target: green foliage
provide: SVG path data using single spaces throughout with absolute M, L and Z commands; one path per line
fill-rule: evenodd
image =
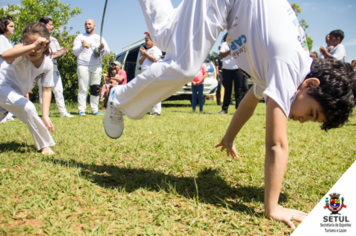
M 210 60 L 213 61 L 215 60 L 215 56 L 216 57 L 220 54 L 216 52 L 211 52 L 209 55 Z
M 300 6 L 294 3 L 292 3 L 291 6 L 292 7 L 294 11 L 297 16 L 301 13 L 301 9 Z M 304 19 L 303 19 L 299 21 L 299 23 L 306 33 L 306 30 L 306 29 L 310 27 L 309 26 Z M 309 51 L 311 51 L 313 46 L 313 40 L 306 34 L 307 40 Z
M 71 10 L 70 4 L 65 4 L 57 0 L 22 0 L 20 5 L 14 5 L 8 4 L 8 9 L 0 9 L 0 18 L 8 15 L 12 16 L 15 26 L 16 30 L 15 34 L 10 36 L 10 40 L 15 43 L 21 42 L 22 38 L 22 31 L 26 25 L 32 22 L 38 22 L 41 18 L 46 16 L 52 18 L 54 25 L 53 32 L 59 32 L 61 27 L 67 24 L 69 19 L 83 12 L 78 8 L 74 8 Z

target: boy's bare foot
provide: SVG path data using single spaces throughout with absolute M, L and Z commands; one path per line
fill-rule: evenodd
M 266 217 L 269 218 L 273 219 L 277 221 L 281 221 L 287 224 L 290 228 L 294 229 L 296 228 L 292 221 L 293 220 L 300 222 L 301 222 L 306 218 L 308 214 L 298 210 L 290 209 L 285 208 L 281 206 L 278 206 L 278 208 L 268 216 L 267 214 Z
M 55 154 L 51 148 L 50 147 L 47 147 L 43 148 L 41 153 L 44 155 L 54 155 Z

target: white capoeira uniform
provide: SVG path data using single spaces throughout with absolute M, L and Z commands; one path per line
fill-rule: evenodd
M 153 47 L 149 49 L 146 49 L 146 52 L 150 55 L 154 57 L 154 58 L 157 62 L 161 59 L 162 55 L 162 51 L 156 46 Z M 147 58 L 146 58 L 141 66 L 141 68 L 142 72 L 143 72 L 149 68 L 154 62 L 151 61 Z M 161 114 L 162 109 L 161 108 L 161 102 L 158 103 L 153 105 L 153 108 L 156 113 Z M 151 112 L 152 112 L 152 108 L 148 111 Z
M 60 113 L 60 114 L 64 114 L 68 112 L 67 111 L 65 107 L 65 102 L 63 94 L 63 87 L 61 77 L 59 71 L 58 72 L 57 60 L 53 59 L 52 58 L 53 66 L 53 76 L 54 86 L 52 87 L 52 91 L 54 95 L 57 106 Z M 61 49 L 57 39 L 51 36 L 50 39 L 50 47 L 52 52 L 54 53 L 59 50 Z M 39 87 L 39 99 L 42 109 L 42 89 L 41 82 L 39 79 L 38 83 Z
M 0 70 L 0 120 L 4 117 L 8 111 L 12 113 L 23 122 L 27 125 L 33 137 L 38 150 L 55 145 L 55 144 L 47 128 L 40 118 L 33 103 L 24 97 L 35 85 L 40 78 L 42 81 L 42 86 L 47 87 L 53 87 L 53 64 L 50 58 L 46 56 L 45 57 L 40 67 L 36 68 L 30 60 L 24 55 L 23 56 L 16 58 L 9 67 L 4 68 Z
M 2 34 L 0 36 L 0 56 L 4 53 L 3 52 L 12 48 L 13 48 L 11 41 Z M 9 113 L 1 120 L 0 118 L 0 123 L 13 120 L 13 115 L 11 112 L 7 112 Z M 6 62 L 0 57 L 0 69 L 8 66 L 7 62 Z
M 259 0 L 184 0 L 175 10 L 169 0 L 139 0 L 153 42 L 163 51 L 167 51 L 163 61 L 155 63 L 144 72 L 139 75 L 126 85 L 114 87 L 111 96 L 113 106 L 132 119 L 141 119 L 152 105 L 163 100 L 176 92 L 185 84 L 193 79 L 198 72 L 203 62 L 213 46 L 220 32 L 227 28 L 228 34 L 227 41 L 230 47 L 232 56 L 238 66 L 252 76 L 254 84 L 254 93 L 257 98 L 270 97 L 276 101 L 284 112 L 288 116 L 298 88 L 310 71 L 312 60 L 309 55 L 305 34 L 299 23 L 293 10 L 287 0 L 275 0 L 271 1 Z
M 86 101 L 88 93 L 89 86 L 96 85 L 100 86 L 101 82 L 102 70 L 102 66 L 100 61 L 100 57 L 96 57 L 92 54 L 95 48 L 99 47 L 100 43 L 100 36 L 96 34 L 90 35 L 86 33 L 82 34 L 79 34 L 74 41 L 73 46 L 73 52 L 77 57 L 77 61 L 78 65 L 77 70 L 79 87 L 78 94 L 78 112 L 85 112 L 86 108 Z M 97 95 L 90 95 L 90 102 L 92 113 L 96 113 L 98 111 L 99 97 L 99 91 Z M 110 50 L 104 38 L 102 38 L 102 42 L 103 42 L 105 46 L 102 54 L 106 56 L 110 54 Z M 91 47 L 88 49 L 82 46 L 82 42 L 84 39 Z

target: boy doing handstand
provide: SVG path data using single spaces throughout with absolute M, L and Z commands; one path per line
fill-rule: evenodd
M 217 146 L 227 150 L 227 154 L 237 158 L 237 153 L 233 144 L 234 139 L 241 128 L 252 115 L 260 99 L 265 96 L 267 109 L 266 122 L 265 197 L 265 209 L 266 217 L 285 222 L 291 227 L 295 227 L 291 220 L 302 221 L 307 214 L 300 211 L 284 208 L 278 205 L 278 201 L 288 159 L 287 118 L 304 122 L 310 120 L 323 122 L 322 128 L 326 130 L 342 126 L 347 120 L 355 104 L 355 80 L 350 67 L 338 61 L 317 59 L 313 61 L 309 56 L 305 34 L 299 23 L 293 10 L 286 0 L 265 1 L 261 0 L 184 0 L 175 10 L 169 0 L 139 0 L 152 40 L 162 50 L 167 52 L 164 60 L 156 63 L 125 86 L 116 86 L 111 91 L 104 120 L 104 129 L 110 138 L 120 138 L 124 128 L 123 113 L 132 119 L 141 119 L 152 105 L 168 97 L 194 78 L 204 60 L 213 46 L 220 32 L 227 28 L 229 34 L 227 38 L 233 58 L 238 66 L 250 75 L 254 84 L 239 106 L 223 139 Z

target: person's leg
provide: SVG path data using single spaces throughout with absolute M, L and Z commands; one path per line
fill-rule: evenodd
M 32 135 L 38 150 L 55 145 L 55 143 L 52 138 L 48 130 L 40 118 L 33 103 L 18 93 L 13 89 L 9 86 L 2 86 L 0 89 L 0 107 L 12 113 L 23 122 L 27 125 Z
M 169 42 L 168 38 L 171 37 L 169 30 L 164 30 L 170 20 L 171 15 L 174 10 L 172 4 L 170 0 L 142 0 L 139 1 L 147 26 L 149 33 L 150 31 L 150 36 L 155 45 L 163 51 L 167 51 L 167 49 Z
M 101 64 L 100 66 L 91 68 L 89 68 L 90 72 L 90 102 L 91 110 L 93 114 L 97 114 L 98 110 L 99 100 L 100 87 L 102 70 Z
M 55 66 L 53 75 L 54 85 L 52 88 L 52 91 L 54 95 L 57 106 L 61 116 L 72 117 L 74 117 L 68 113 L 66 108 L 65 106 L 65 102 L 63 94 L 63 87 L 61 77 L 58 70 L 56 64 Z
M 39 79 L 37 83 L 39 91 L 39 100 L 41 111 L 42 109 L 42 86 L 41 79 Z
M 79 113 L 82 112 L 86 113 L 85 112 L 86 108 L 86 103 L 89 86 L 89 81 L 90 77 L 89 68 L 86 66 L 84 66 L 78 65 L 77 69 L 78 77 L 78 82 L 79 86 L 78 91 L 78 109 Z
M 243 96 L 242 91 L 243 74 L 239 68 L 238 70 L 234 71 L 233 79 L 234 83 L 235 101 L 235 108 L 237 109 L 241 101 Z
M 218 82 L 216 93 L 217 105 L 221 105 L 221 84 L 220 73 L 218 76 L 219 81 Z
M 232 77 L 231 79 L 232 70 L 228 70 L 224 69 L 222 70 L 223 76 L 223 84 L 225 91 L 224 95 L 224 99 L 222 107 L 222 110 L 227 111 L 229 107 L 231 99 L 232 87 Z
M 200 112 L 204 111 L 203 110 L 204 100 L 204 93 L 203 95 L 204 88 L 204 84 L 202 84 L 198 86 L 198 94 L 199 104 Z
M 152 105 L 165 99 L 170 96 L 195 77 L 200 65 L 205 60 L 206 56 L 213 46 L 219 34 L 227 25 L 226 19 L 229 11 L 230 4 L 226 1 L 211 2 L 207 1 L 190 0 L 181 2 L 178 8 L 173 10 L 169 15 L 169 19 L 157 29 L 156 24 L 149 28 L 150 34 L 157 38 L 164 31 L 166 37 L 161 38 L 165 40 L 167 52 L 164 60 L 153 64 L 150 68 L 139 75 L 126 85 L 114 88 L 113 105 L 132 119 L 142 119 Z M 160 4 L 165 5 L 166 0 L 139 0 L 144 12 L 145 18 L 149 18 L 146 25 L 152 25 L 159 17 L 157 14 L 165 11 L 165 9 L 152 13 L 144 9 L 161 9 Z M 157 45 L 163 47 L 165 45 Z
M 154 105 L 153 106 L 154 112 L 160 114 L 161 114 L 161 102 L 158 103 Z
M 197 86 L 193 86 L 192 84 L 191 88 L 192 86 L 192 110 L 194 111 L 196 110 L 197 98 L 198 88 Z

